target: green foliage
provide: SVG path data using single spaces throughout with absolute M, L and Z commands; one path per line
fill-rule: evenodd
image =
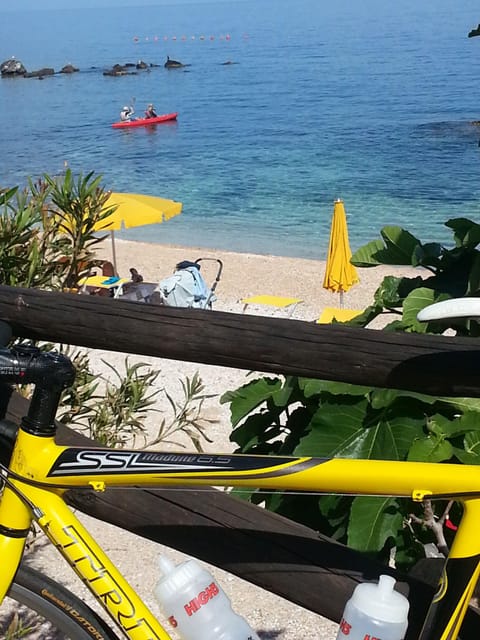
M 92 172 L 75 180 L 68 169 L 62 178 L 55 178 L 45 175 L 43 180 L 35 182 L 29 181 L 28 185 L 22 192 L 16 187 L 6 190 L 0 190 L 0 278 L 2 283 L 12 286 L 51 289 L 74 288 L 78 286 L 78 280 L 99 263 L 91 249 L 105 238 L 94 234 L 94 227 L 101 228 L 101 221 L 113 210 L 104 206 L 109 195 L 100 186 L 101 177 L 94 178 Z
M 222 396 L 221 402 L 230 404 L 232 427 L 231 439 L 244 453 L 396 460 L 480 464 L 480 400 L 465 398 L 435 398 L 421 394 L 397 390 L 374 389 L 341 383 L 292 377 L 262 377 Z M 384 327 L 387 331 L 399 331 L 441 333 L 446 329 L 445 323 L 419 323 L 416 318 L 418 312 L 426 306 L 443 299 L 478 294 L 480 287 L 480 225 L 465 219 L 453 219 L 445 224 L 453 231 L 454 243 L 450 248 L 431 243 L 423 244 L 410 233 L 398 227 L 384 227 L 380 238 L 362 247 L 351 257 L 355 266 L 370 267 L 382 264 L 418 267 L 419 275 L 411 278 L 386 277 L 375 293 L 373 303 L 358 316 L 346 324 L 366 327 L 374 318 L 386 314 L 395 318 Z M 253 492 L 250 499 L 353 547 L 388 561 L 394 548 L 397 566 L 406 568 L 423 554 L 423 543 L 435 541 L 431 528 L 410 526 L 412 517 L 422 520 L 422 506 L 403 499 L 368 497 L 288 495 Z M 476 321 L 456 320 L 450 322 L 450 330 L 460 335 L 479 335 L 479 325 Z
M 12 286 L 29 287 L 41 287 L 50 288 L 55 281 L 56 265 L 50 250 L 50 234 L 44 234 L 41 226 L 43 211 L 49 190 L 38 184 L 30 183 L 27 189 L 19 191 L 17 187 L 8 190 L 0 191 L 0 281 L 4 284 Z
M 68 347 L 62 350 L 74 363 L 76 370 L 76 380 L 74 385 L 64 391 L 57 418 L 65 424 L 80 431 L 105 446 L 116 447 L 133 446 L 150 447 L 160 442 L 173 442 L 172 437 L 180 432 L 186 435 L 198 451 L 202 451 L 202 440 L 209 441 L 205 431 L 207 426 L 212 422 L 202 417 L 203 402 L 211 396 L 205 394 L 203 384 L 197 373 L 192 379 L 180 380 L 184 394 L 182 401 L 175 402 L 165 389 L 154 389 L 160 371 L 154 371 L 145 363 L 130 364 L 128 357 L 124 360 L 124 372 L 120 372 L 107 362 L 103 362 L 114 374 L 113 381 L 92 372 L 87 353 L 80 351 L 75 351 Z M 152 412 L 160 412 L 154 405 L 159 395 L 163 393 L 171 409 L 169 417 L 162 417 L 155 437 L 149 441 L 145 421 Z
M 177 401 L 164 389 L 163 391 L 171 407 L 171 415 L 170 419 L 162 418 L 155 439 L 147 443 L 148 448 L 160 442 L 167 442 L 182 447 L 186 446 L 176 438 L 181 433 L 187 436 L 199 452 L 203 451 L 202 440 L 212 442 L 206 435 L 206 428 L 216 421 L 205 418 L 202 413 L 204 401 L 215 396 L 206 394 L 204 384 L 196 372 L 192 379 L 180 380 L 184 397 L 181 401 Z
M 420 274 L 413 278 L 397 278 L 390 276 L 386 277 L 375 294 L 374 303 L 352 322 L 363 327 L 377 316 L 387 313 L 394 313 L 398 318 L 386 326 L 386 330 L 443 333 L 445 329 L 445 323 L 433 322 L 422 324 L 416 320 L 417 312 L 429 304 L 448 298 L 477 295 L 480 289 L 480 253 L 477 248 L 480 238 L 480 225 L 465 218 L 449 219 L 445 224 L 453 233 L 453 246 L 448 248 L 436 243 L 423 244 L 409 232 L 397 227 L 384 227 L 381 232 L 381 239 L 375 240 L 362 247 L 352 255 L 352 264 L 361 267 L 373 267 L 381 264 L 394 265 L 402 265 L 420 268 Z M 452 329 L 459 335 L 479 336 L 479 324 L 475 321 L 462 319 L 451 323 Z
M 40 626 L 40 621 L 35 619 L 35 616 L 32 611 L 30 616 L 31 620 L 23 620 L 19 615 L 18 611 L 14 611 L 6 629 L 6 635 L 4 636 L 5 640 L 20 640 L 21 638 L 25 638 L 37 631 Z
M 92 372 L 87 354 L 82 351 L 72 352 L 68 347 L 65 351 L 76 367 L 76 380 L 73 386 L 64 391 L 57 418 L 67 425 L 81 431 L 85 431 L 87 436 L 106 446 L 122 447 L 128 444 L 133 446 L 138 437 L 145 437 L 145 428 L 144 424 L 148 411 L 155 402 L 158 391 L 151 390 L 160 372 L 149 369 L 147 364 L 139 363 L 131 365 L 125 357 L 124 366 L 124 373 L 120 374 L 109 364 L 105 362 L 115 375 L 113 381 Z
M 98 231 L 102 229 L 102 222 L 116 208 L 106 206 L 109 195 L 101 186 L 101 176 L 94 177 L 93 171 L 84 176 L 80 174 L 76 181 L 70 169 L 66 170 L 65 176 L 61 179 L 45 176 L 46 182 L 49 186 L 50 206 L 48 210 L 48 215 L 44 216 L 43 222 L 44 228 L 55 232 L 54 245 L 62 254 L 66 267 L 63 284 L 64 288 L 76 288 L 79 279 L 88 274 L 97 263 L 93 249 L 105 239 L 105 235 L 98 237 Z

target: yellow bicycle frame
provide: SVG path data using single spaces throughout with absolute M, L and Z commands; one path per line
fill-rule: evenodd
M 103 492 L 107 487 L 134 486 L 196 485 L 250 487 L 336 494 L 409 497 L 414 500 L 453 498 L 464 503 L 464 513 L 438 590 L 419 640 L 454 640 L 457 636 L 480 570 L 480 538 L 477 531 L 480 518 L 480 467 L 474 466 L 368 460 L 277 457 L 227 454 L 172 453 L 58 446 L 53 437 L 37 436 L 20 429 L 9 468 L 9 477 L 0 499 L 0 556 L 3 562 L 0 577 L 0 603 L 7 592 L 21 559 L 28 530 L 34 519 L 129 639 L 138 640 L 169 640 L 170 636 L 147 608 L 63 501 L 62 495 L 68 488 L 83 487 Z

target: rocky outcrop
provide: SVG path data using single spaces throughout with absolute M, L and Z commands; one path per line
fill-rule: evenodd
M 10 77 L 23 76 L 27 71 L 23 64 L 19 61 L 13 57 L 6 61 L 5 61 L 0 64 L 0 73 L 2 77 Z
M 60 73 L 69 74 L 74 73 L 79 71 L 79 69 L 75 67 L 71 64 L 70 63 L 66 65 L 60 70 Z
M 110 69 L 103 71 L 103 76 L 117 76 L 132 75 L 136 74 L 136 70 L 143 71 L 141 70 L 149 71 L 151 67 L 158 66 L 151 63 L 147 63 L 140 59 L 137 63 L 116 64 Z
M 42 68 L 42 69 L 30 72 L 26 72 L 23 77 L 28 78 L 34 78 L 32 77 L 40 78 L 44 78 L 42 77 L 54 75 L 55 72 L 53 68 Z
M 181 68 L 186 66 L 188 66 L 178 61 L 170 59 L 167 55 L 167 59 L 164 65 L 164 67 L 169 69 L 176 68 Z
M 129 71 L 126 65 L 115 64 L 111 69 L 103 71 L 103 75 L 106 76 L 122 76 L 130 74 L 134 74 L 136 72 Z
M 2 77 L 12 77 L 21 76 L 27 78 L 37 78 L 41 79 L 47 76 L 55 75 L 55 70 L 52 68 L 43 68 L 29 72 L 21 62 L 12 57 L 11 59 L 0 64 L 0 73 Z M 69 63 L 61 69 L 59 73 L 63 73 L 67 74 L 77 72 L 80 70 Z
M 468 37 L 470 38 L 473 37 L 480 36 L 480 22 L 477 27 L 473 29 L 468 33 Z

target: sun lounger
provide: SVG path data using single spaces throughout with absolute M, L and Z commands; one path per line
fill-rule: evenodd
M 124 278 L 120 278 L 116 276 L 93 275 L 85 278 L 79 281 L 80 291 L 82 293 L 94 293 L 98 290 L 103 290 L 106 292 L 114 292 L 112 297 L 118 297 L 121 295 L 122 287 L 130 281 Z
M 244 305 L 242 312 L 244 314 L 249 305 L 264 305 L 288 310 L 288 317 L 292 316 L 296 308 L 303 300 L 298 298 L 278 296 L 266 294 L 259 295 L 246 298 L 240 300 Z
M 321 315 L 316 322 L 319 323 L 330 323 L 335 320 L 339 322 L 344 322 L 352 319 L 362 313 L 362 310 L 344 308 L 338 307 L 326 307 L 323 311 Z

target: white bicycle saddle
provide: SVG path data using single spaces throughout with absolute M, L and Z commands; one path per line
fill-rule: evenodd
M 470 298 L 459 298 L 451 299 L 432 304 L 421 310 L 417 315 L 418 321 L 428 321 L 455 318 L 480 318 L 480 298 L 468 297 Z

